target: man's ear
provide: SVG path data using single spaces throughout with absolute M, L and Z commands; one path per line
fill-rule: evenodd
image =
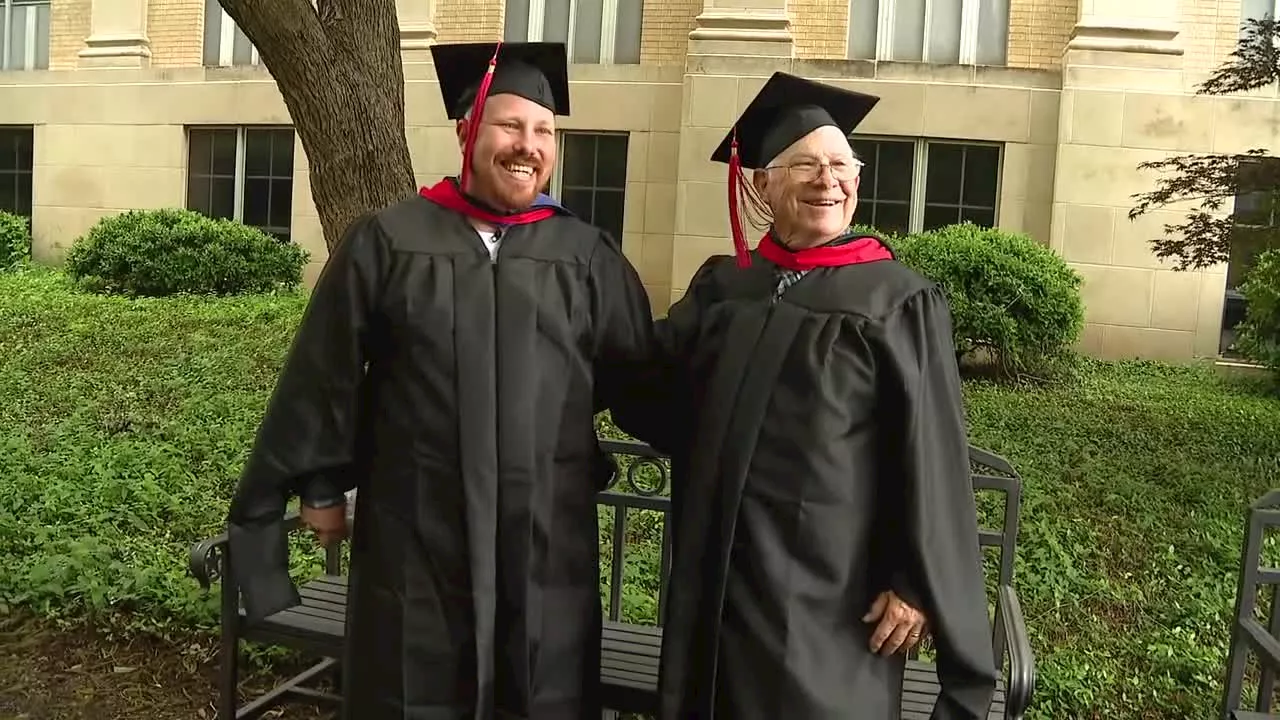
M 465 118 L 460 120 L 456 121 L 456 135 L 460 146 L 464 145 L 466 140 L 467 123 Z
M 757 169 L 753 171 L 752 178 L 752 183 L 757 193 L 763 197 L 767 188 L 768 180 L 768 171 Z

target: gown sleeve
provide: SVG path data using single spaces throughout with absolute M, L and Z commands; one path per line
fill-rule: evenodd
M 693 348 L 699 333 L 704 310 L 711 297 L 711 276 L 714 268 L 729 256 L 714 256 L 705 261 L 693 277 L 683 297 L 669 308 L 667 315 L 654 323 L 653 346 L 649 363 L 635 378 L 637 390 L 612 409 L 613 421 L 626 433 L 669 455 L 679 455 L 693 435 L 692 390 L 689 369 Z
M 594 366 L 596 411 L 600 412 L 628 402 L 628 398 L 636 393 L 635 385 L 639 374 L 647 367 L 653 350 L 652 313 L 649 298 L 637 272 L 610 236 L 602 232 L 600 246 L 591 256 L 591 302 L 595 326 Z
M 917 293 L 871 328 L 872 341 L 878 348 L 885 438 L 889 439 L 886 477 L 896 479 L 901 503 L 899 551 L 894 554 L 901 564 L 890 573 L 926 614 L 937 649 L 941 692 L 932 715 L 932 720 L 977 720 L 986 718 L 997 682 L 979 540 L 976 506 L 970 479 L 966 422 L 948 304 L 941 290 L 934 285 Z
M 291 494 L 322 501 L 354 487 L 354 479 L 346 470 L 353 461 L 359 397 L 370 353 L 373 318 L 389 268 L 388 244 L 376 217 L 369 215 L 355 221 L 332 253 L 313 291 L 230 504 L 228 532 L 235 576 L 250 623 L 300 602 L 288 572 L 287 540 L 282 518 Z

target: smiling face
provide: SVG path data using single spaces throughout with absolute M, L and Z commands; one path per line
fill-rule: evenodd
M 861 179 L 857 172 L 861 164 L 856 158 L 848 140 L 837 127 L 823 126 L 809 133 L 785 149 L 762 170 L 755 171 L 752 182 L 771 210 L 774 228 L 780 240 L 793 249 L 817 246 L 837 238 L 849 229 L 857 204 L 857 190 Z
M 517 211 L 529 208 L 551 177 L 556 159 L 555 118 L 551 110 L 517 95 L 499 94 L 487 98 L 473 150 L 470 181 L 464 190 L 500 211 Z M 466 123 L 460 120 L 457 127 L 459 146 L 465 153 Z

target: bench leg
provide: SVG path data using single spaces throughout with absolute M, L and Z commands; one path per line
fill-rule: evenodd
M 233 628 L 230 632 L 224 625 L 221 640 L 219 678 L 219 700 L 217 716 L 218 720 L 236 720 L 237 714 L 238 690 L 238 638 Z
M 304 671 L 247 704 L 238 710 L 237 720 L 255 720 L 270 711 L 293 699 L 300 698 L 316 702 L 326 702 L 341 705 L 341 696 L 315 690 L 305 686 L 331 672 L 336 664 L 336 659 L 324 658 Z
M 328 673 L 329 679 L 333 686 L 337 695 L 342 696 L 344 686 L 343 675 L 343 667 L 340 659 L 334 658 L 334 663 L 333 667 Z
M 236 720 L 238 699 L 240 619 L 239 614 L 239 590 L 229 577 L 224 577 L 220 596 L 220 648 L 218 720 Z M 224 554 L 220 567 L 225 571 L 229 566 L 229 554 Z

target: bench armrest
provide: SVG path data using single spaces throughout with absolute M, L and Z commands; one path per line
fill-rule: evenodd
M 189 553 L 188 570 L 204 590 L 208 591 L 214 582 L 220 581 L 224 571 L 223 560 L 229 540 L 229 534 L 225 531 L 217 535 L 194 543 Z M 289 511 L 284 518 L 285 532 L 292 532 L 301 526 L 300 514 L 296 511 Z
M 1032 700 L 1036 678 L 1035 658 L 1030 642 L 1024 616 L 1015 589 L 1006 585 L 998 588 L 997 615 L 996 620 L 1003 632 L 1004 649 L 1009 658 L 1009 671 L 1006 680 L 1006 719 L 1011 720 L 1022 720 Z
M 1254 618 L 1250 617 L 1237 620 L 1239 629 L 1243 634 L 1243 638 L 1258 656 L 1260 667 L 1274 671 L 1280 668 L 1280 640 L 1273 636 L 1267 628 Z

